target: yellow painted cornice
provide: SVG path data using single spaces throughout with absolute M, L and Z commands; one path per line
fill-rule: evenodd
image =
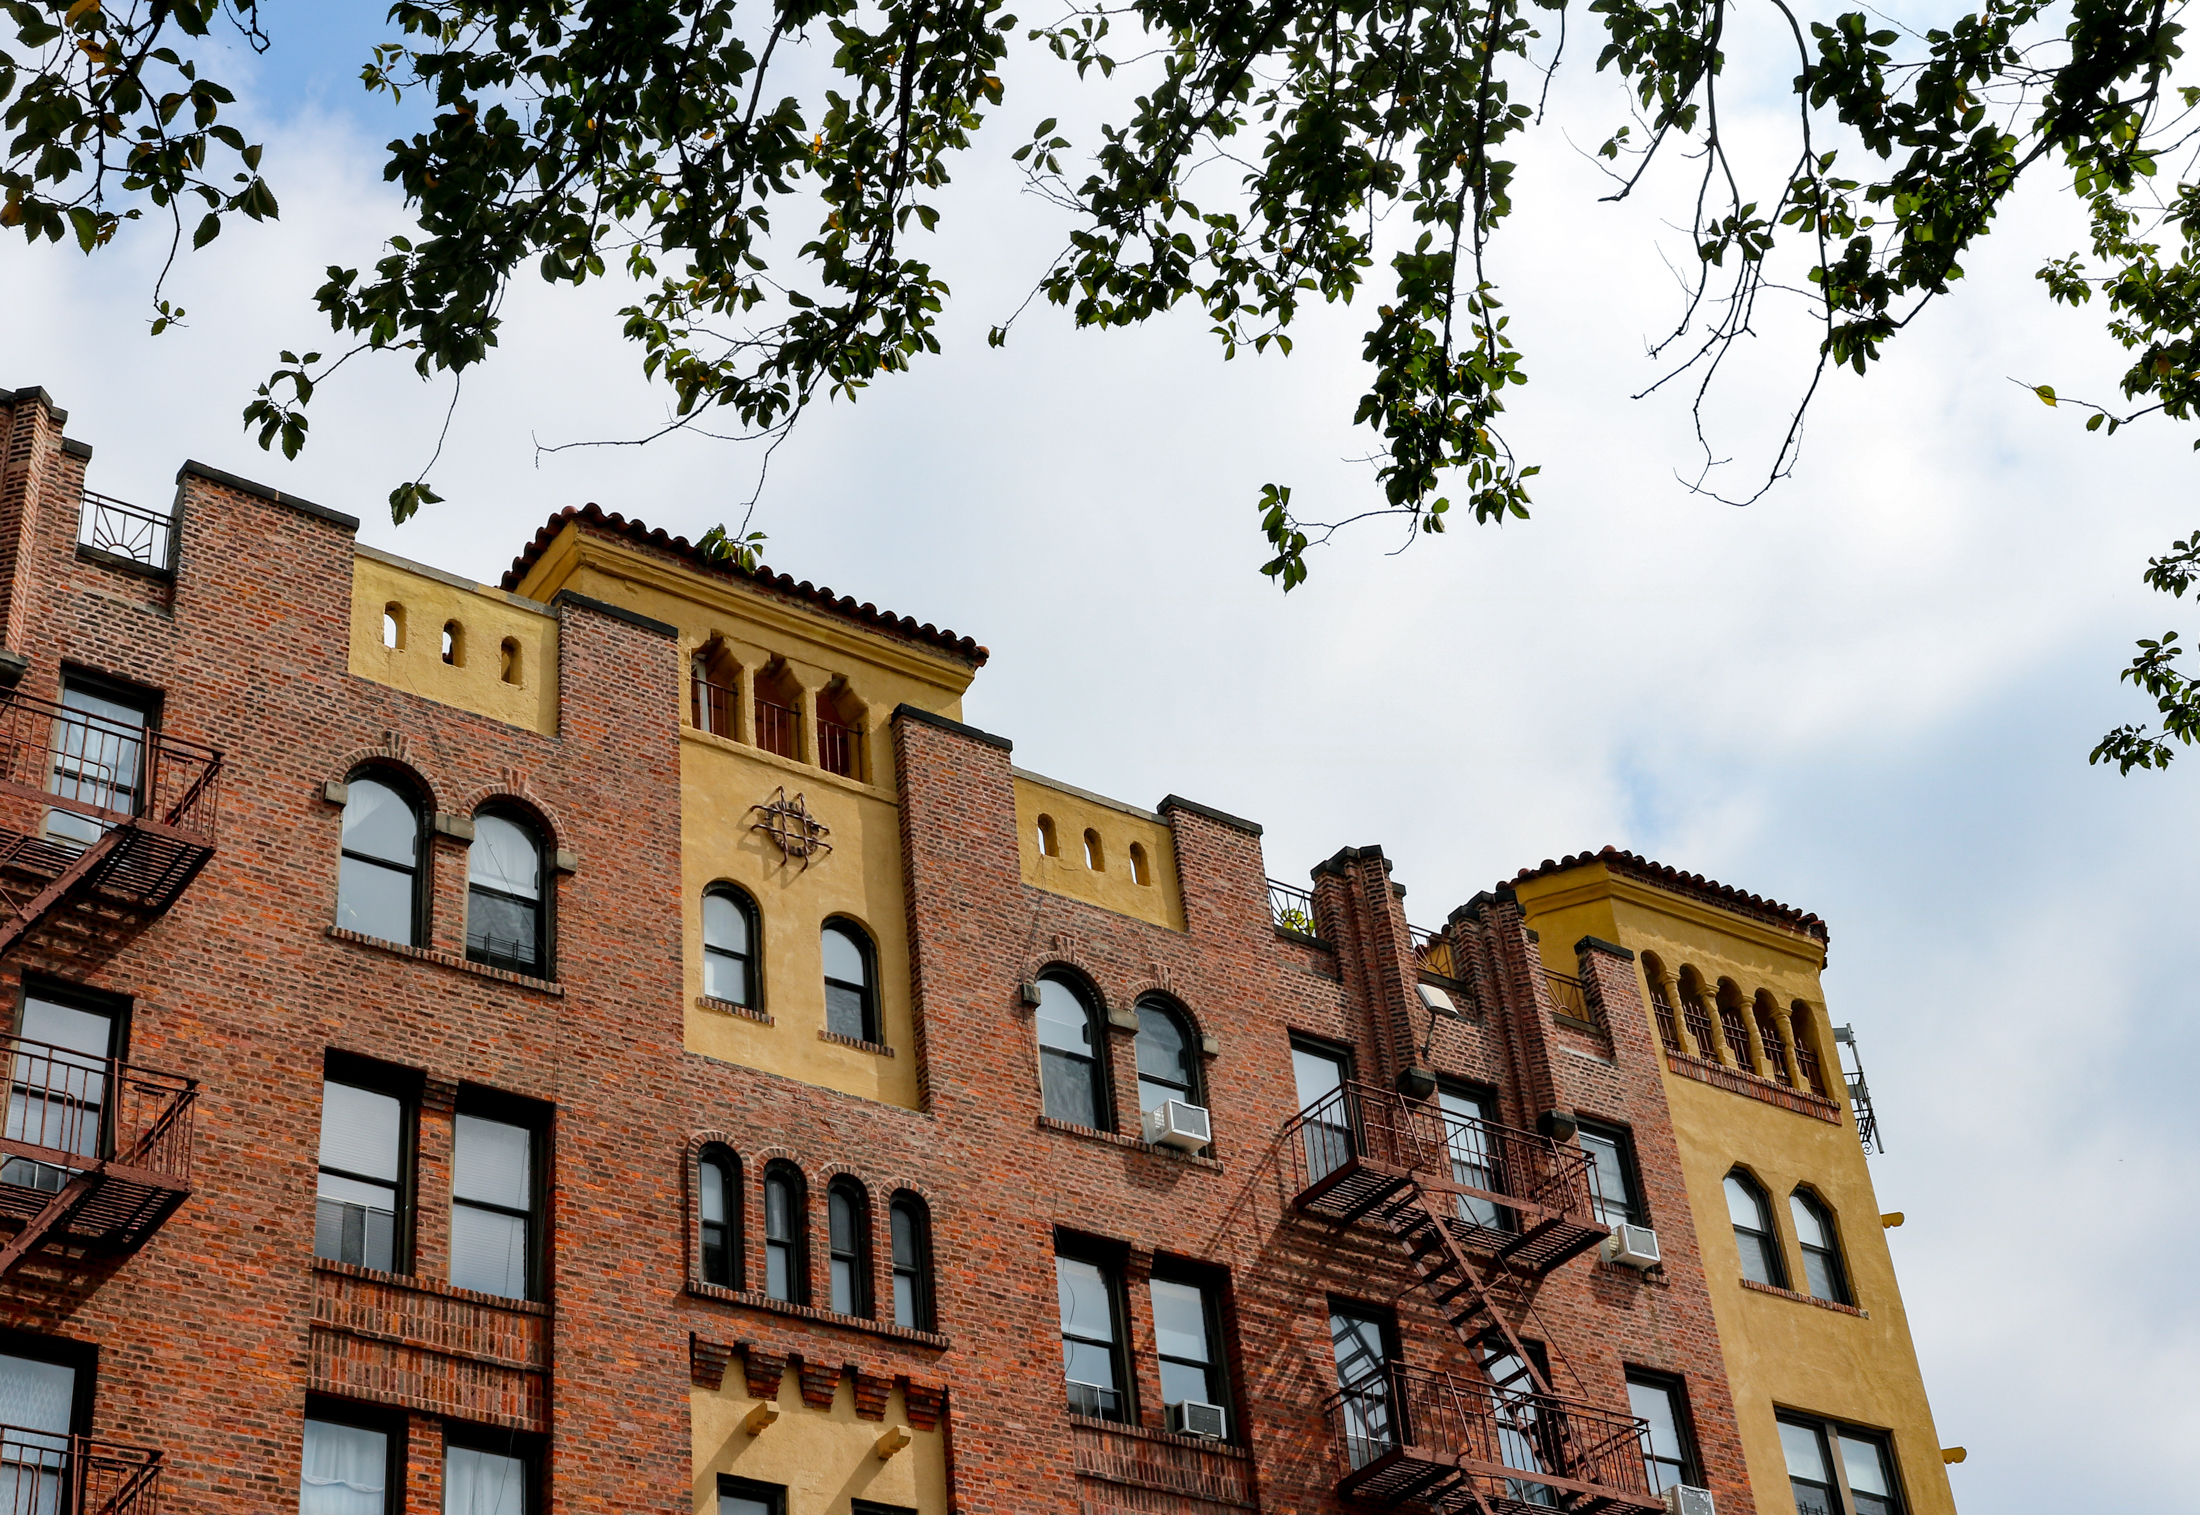
M 1782 928 L 1710 904 L 1692 896 L 1664 889 L 1628 874 L 1615 872 L 1601 861 L 1512 885 L 1531 918 L 1537 910 L 1557 910 L 1605 899 L 1623 902 L 1741 940 L 1798 961 L 1814 974 L 1825 966 L 1825 944 L 1816 937 Z

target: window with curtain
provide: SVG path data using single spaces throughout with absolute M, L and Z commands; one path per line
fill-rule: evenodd
M 870 1281 L 869 1208 L 863 1189 L 853 1180 L 845 1177 L 834 1180 L 828 1189 L 828 1240 L 830 1260 L 831 1309 L 838 1314 L 862 1317 L 870 1316 Z
M 1815 1298 L 1845 1305 L 1853 1305 L 1841 1257 L 1833 1218 L 1825 1206 L 1810 1192 L 1798 1189 L 1791 1196 L 1791 1213 L 1802 1255 L 1808 1292 Z
M 1591 1159 L 1593 1209 L 1599 1223 L 1612 1228 L 1622 1223 L 1647 1224 L 1647 1216 L 1640 1201 L 1631 1134 L 1622 1128 L 1584 1122 L 1578 1126 L 1578 1140 Z
M 890 1205 L 895 1325 L 926 1331 L 935 1330 L 932 1287 L 931 1240 L 928 1211 L 918 1196 L 904 1191 L 896 1195 Z
M 462 1112 L 455 1117 L 450 1281 L 456 1286 L 510 1298 L 533 1299 L 536 1205 L 534 1131 L 510 1121 Z
M 423 811 L 409 794 L 384 777 L 356 776 L 349 781 L 342 814 L 337 926 L 360 934 L 407 945 L 419 945 Z
M 1057 1254 L 1058 1305 L 1065 1377 L 1070 1408 L 1074 1413 L 1102 1419 L 1124 1421 L 1129 1419 L 1128 1375 L 1124 1361 L 1120 1277 L 1116 1269 L 1093 1259 Z
M 1057 976 L 1039 980 L 1040 1003 L 1034 1016 L 1040 1051 L 1043 1111 L 1049 1117 L 1092 1129 L 1113 1129 L 1107 1100 L 1104 1067 L 1105 1035 L 1097 1009 L 1080 988 Z
M 1702 1485 L 1687 1411 L 1684 1385 L 1678 1378 L 1631 1369 L 1627 1373 L 1630 1413 L 1647 1424 L 1649 1430 L 1644 1442 L 1644 1456 L 1652 1495 L 1662 1495 L 1666 1489 L 1682 1485 Z
M 1772 1220 L 1763 1190 L 1746 1174 L 1736 1170 L 1725 1177 L 1724 1188 L 1741 1264 L 1743 1278 L 1772 1287 L 1786 1287 L 1786 1277 Z
M 766 1293 L 772 1298 L 799 1304 L 807 1303 L 807 1270 L 803 1255 L 806 1236 L 806 1197 L 802 1177 L 789 1163 L 775 1163 L 766 1169 L 764 1182 Z
M 547 976 L 548 947 L 543 895 L 542 843 L 534 825 L 511 813 L 485 812 L 475 816 L 475 836 L 470 848 L 467 923 L 467 955 L 472 961 L 538 977 Z
M 1149 1282 L 1158 1368 L 1164 1405 L 1193 1401 L 1228 1407 L 1228 1376 L 1220 1329 L 1219 1290 L 1193 1279 L 1155 1276 Z
M 752 1009 L 760 1007 L 759 954 L 760 939 L 757 913 L 752 898 L 731 884 L 712 884 L 703 897 L 703 992 L 711 998 Z
M 834 1035 L 875 1044 L 881 1043 L 876 980 L 876 955 L 868 934 L 853 922 L 839 918 L 827 922 L 822 931 L 823 966 L 826 997 L 826 1029 Z
M 309 1415 L 304 1424 L 299 1503 L 299 1515 L 383 1515 L 392 1508 L 388 1495 L 391 1460 L 390 1436 L 384 1431 Z
M 324 1078 L 315 1228 L 315 1256 L 386 1271 L 398 1270 L 405 1212 L 404 1187 L 410 1120 L 407 1103 L 393 1092 Z
M 1139 1028 L 1135 1041 L 1141 1114 L 1153 1111 L 1171 1099 L 1198 1106 L 1203 1103 L 1198 1086 L 1197 1050 L 1190 1029 L 1183 1017 L 1171 1006 L 1149 998 L 1138 1005 Z
M 445 1447 L 443 1515 L 531 1515 L 535 1505 L 533 1482 L 527 1457 L 512 1452 L 454 1444 Z
M 739 1195 L 737 1158 L 726 1148 L 716 1145 L 706 1148 L 698 1161 L 699 1265 L 703 1282 L 737 1288 Z

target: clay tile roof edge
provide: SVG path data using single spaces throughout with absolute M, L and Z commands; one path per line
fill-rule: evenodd
M 1693 896 L 1736 913 L 1770 921 L 1825 942 L 1829 935 L 1826 924 L 1818 915 L 1722 884 L 1698 874 L 1690 874 L 1621 849 L 1608 846 L 1594 852 L 1585 851 L 1556 860 L 1546 859 L 1537 867 L 1521 869 L 1510 883 L 1515 884 L 1599 862 L 1610 868 L 1679 894 Z

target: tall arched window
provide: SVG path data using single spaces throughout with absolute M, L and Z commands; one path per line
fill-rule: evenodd
M 738 1159 L 728 1148 L 715 1144 L 704 1149 L 698 1164 L 698 1210 L 700 1230 L 699 1262 L 701 1278 L 706 1282 L 732 1288 L 738 1288 L 740 1195 Z
M 1813 1092 L 1825 1097 L 1827 1091 L 1813 1033 L 1813 1017 L 1808 1005 L 1796 1000 L 1791 1008 L 1790 1019 L 1794 1050 L 1801 1079 Z
M 868 1195 L 855 1179 L 844 1176 L 834 1179 L 828 1190 L 828 1233 L 830 1260 L 830 1308 L 837 1314 L 865 1317 L 872 1315 L 870 1296 L 871 1257 Z
M 1746 1174 L 1736 1170 L 1725 1177 L 1724 1186 L 1744 1279 L 1774 1287 L 1786 1288 L 1786 1277 L 1769 1208 L 1763 1189 Z
M 1188 1026 L 1174 1008 L 1156 999 L 1146 999 L 1138 1004 L 1139 1030 L 1135 1038 L 1141 1114 L 1152 1111 L 1171 1099 L 1194 1105 L 1203 1104 L 1198 1087 L 1196 1049 Z
M 880 1031 L 875 950 L 867 933 L 853 921 L 838 917 L 825 923 L 822 933 L 823 967 L 826 996 L 826 1030 L 835 1035 L 873 1044 L 883 1042 Z
M 756 906 L 746 892 L 723 882 L 707 887 L 703 899 L 703 992 L 708 997 L 750 1009 L 760 1007 L 759 936 Z
M 1128 854 L 1130 868 L 1134 884 L 1148 887 L 1152 882 L 1151 872 L 1146 850 L 1142 843 L 1134 842 L 1129 845 Z
M 1814 1195 L 1798 1188 L 1791 1196 L 1791 1212 L 1803 1258 L 1807 1290 L 1814 1298 L 1844 1305 L 1853 1305 L 1842 1262 L 1835 1226 L 1829 1211 Z
M 1039 980 L 1040 1001 L 1035 1017 L 1041 1060 L 1043 1112 L 1052 1118 L 1095 1129 L 1112 1129 L 1104 1065 L 1105 1035 L 1096 1004 L 1080 989 L 1061 977 L 1049 976 Z
M 1036 818 L 1036 837 L 1038 849 L 1042 856 L 1059 856 L 1059 842 L 1055 823 L 1051 816 L 1042 814 Z
M 542 847 L 535 826 L 514 812 L 486 810 L 475 817 L 475 835 L 470 850 L 466 953 L 472 961 L 538 977 L 547 975 L 547 935 L 543 898 Z
M 1683 1048 L 1678 1031 L 1678 1018 L 1672 1002 L 1672 993 L 1663 964 L 1655 954 L 1644 953 L 1641 960 L 1656 1025 L 1662 1046 L 1669 1052 L 1683 1052 Z
M 807 1304 L 807 1269 L 805 1256 L 807 1235 L 806 1188 L 800 1171 L 791 1164 L 777 1160 L 766 1168 L 764 1182 L 766 1293 L 772 1298 L 799 1304 Z
M 1680 974 L 1681 1007 L 1686 1028 L 1695 1045 L 1697 1057 L 1716 1063 L 1719 1057 L 1718 1045 L 1711 1018 L 1704 1005 L 1709 993 L 1696 969 L 1684 964 Z
M 930 1223 L 927 1209 L 919 1196 L 904 1190 L 896 1194 L 890 1204 L 894 1315 L 895 1325 L 922 1331 L 935 1330 L 933 1302 Z
M 1092 871 L 1105 871 L 1105 857 L 1103 843 L 1096 830 L 1088 828 L 1083 835 L 1085 866 Z
M 1792 1085 L 1796 1083 L 1786 1044 L 1781 1033 L 1776 1003 L 1767 991 L 1759 991 L 1753 1000 L 1752 1009 L 1759 1040 L 1764 1050 L 1770 1074 L 1782 1082 Z
M 422 810 L 406 792 L 382 777 L 354 777 L 349 783 L 343 812 L 337 926 L 371 936 L 411 946 L 419 943 L 421 907 Z
M 1719 984 L 1716 1000 L 1721 1030 L 1734 1065 L 1753 1074 L 1759 1071 L 1752 1049 L 1742 1007 L 1740 990 L 1730 980 L 1722 979 Z

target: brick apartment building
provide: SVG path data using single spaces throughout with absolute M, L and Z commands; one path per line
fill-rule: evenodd
M 87 447 L 38 389 L 0 397 L 0 984 L 14 1019 L 0 1194 L 0 1511 L 759 1515 L 1216 1515 L 1363 1510 L 1936 1514 L 1954 1509 L 1818 983 L 1826 932 L 1816 918 L 1612 851 L 1546 864 L 1417 928 L 1380 848 L 1342 848 L 1300 889 L 1268 882 L 1256 824 L 1172 795 L 1149 812 L 1014 768 L 1009 741 L 962 723 L 961 697 L 987 658 L 973 641 L 771 572 L 743 573 L 596 506 L 554 515 L 493 589 L 358 545 L 351 517 L 190 462 L 165 513 L 86 492 Z

